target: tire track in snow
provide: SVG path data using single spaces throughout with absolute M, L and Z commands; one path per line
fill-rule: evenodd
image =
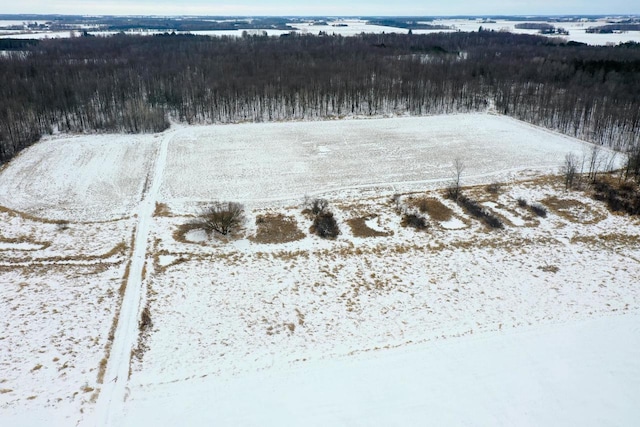
M 156 203 L 162 182 L 162 175 L 166 165 L 169 141 L 175 136 L 176 130 L 168 132 L 161 141 L 160 148 L 153 172 L 150 178 L 150 185 L 147 193 L 143 198 L 138 209 L 138 223 L 134 241 L 134 249 L 130 262 L 129 274 L 119 313 L 118 322 L 110 352 L 101 392 L 97 401 L 95 413 L 85 425 L 107 426 L 120 424 L 118 420 L 122 417 L 122 405 L 128 394 L 128 379 L 131 360 L 131 353 L 138 341 L 138 322 L 140 314 L 140 304 L 143 293 L 143 280 L 142 275 L 146 257 L 148 238 Z

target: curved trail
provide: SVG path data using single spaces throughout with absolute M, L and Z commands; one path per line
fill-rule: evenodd
M 102 388 L 96 406 L 95 413 L 90 422 L 84 424 L 101 426 L 118 425 L 121 417 L 121 407 L 128 394 L 128 380 L 132 350 L 137 343 L 138 335 L 138 322 L 140 310 L 140 304 L 143 294 L 143 270 L 146 258 L 149 231 L 152 223 L 155 206 L 162 182 L 162 175 L 166 165 L 168 146 L 169 142 L 175 135 L 177 130 L 169 130 L 162 140 L 154 169 L 150 177 L 148 190 L 139 206 L 137 214 L 138 222 L 134 243 L 134 250 L 132 256 L 125 290 L 120 309 L 117 326 L 108 360 Z

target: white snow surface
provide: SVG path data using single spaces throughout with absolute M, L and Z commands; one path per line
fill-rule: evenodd
M 586 147 L 584 142 L 501 116 L 482 114 L 463 114 L 459 115 L 358 120 L 249 124 L 201 127 L 181 133 L 172 141 L 162 191 L 163 202 L 176 203 L 216 199 L 260 203 L 280 201 L 289 202 L 300 200 L 306 195 L 327 194 L 352 189 L 373 189 L 392 193 L 426 187 L 441 187 L 451 179 L 451 162 L 458 157 L 466 164 L 465 177 L 468 184 L 504 179 L 523 171 L 556 172 L 569 151 L 581 156 Z
M 187 210 L 194 202 L 218 199 L 260 204 L 278 202 L 295 202 L 307 195 L 338 193 L 345 190 L 370 189 L 390 193 L 428 187 L 441 187 L 451 180 L 451 162 L 458 157 L 465 163 L 465 184 L 508 179 L 516 174 L 557 172 L 568 152 L 582 156 L 590 147 L 582 141 L 561 135 L 506 117 L 487 114 L 462 114 L 443 116 L 366 119 L 355 120 L 200 126 L 181 129 L 172 137 L 159 200 Z M 61 135 L 49 138 L 21 153 L 2 173 L 0 183 L 0 205 L 46 217 L 88 221 L 120 218 L 133 213 L 148 183 L 147 175 L 155 156 L 157 135 L 111 135 L 70 137 Z
M 62 425 L 110 426 L 159 425 L 635 425 L 639 417 L 640 361 L 640 221 L 613 213 L 581 191 L 565 192 L 560 179 L 540 175 L 557 171 L 567 152 L 588 153 L 592 145 L 501 116 L 473 114 L 436 117 L 186 127 L 178 125 L 159 135 L 54 136 L 30 147 L 0 171 L 0 424 L 13 426 Z M 210 236 L 200 229 L 181 231 L 201 206 L 219 198 L 246 203 L 244 227 L 228 238 Z M 443 196 L 456 156 L 466 162 L 462 180 L 466 192 L 504 220 L 504 230 L 490 230 Z M 423 232 L 404 227 L 391 196 L 398 193 L 398 204 L 409 210 L 416 198 L 435 199 L 451 210 L 451 218 L 439 221 L 424 213 L 431 227 Z M 305 195 L 326 197 L 342 231 L 334 241 L 310 235 L 311 220 L 301 209 Z M 259 243 L 257 216 L 280 215 L 294 222 L 302 237 L 282 243 Z M 383 236 L 357 237 L 346 221 L 365 217 L 365 224 Z M 517 198 L 547 206 L 549 214 L 543 219 L 517 204 Z M 504 181 L 501 192 L 490 195 L 481 184 Z M 146 306 L 151 323 L 139 329 L 139 319 Z
M 310 23 L 290 23 L 291 30 L 258 29 L 244 30 L 210 30 L 186 32 L 180 32 L 211 36 L 233 36 L 240 37 L 245 31 L 249 34 L 261 34 L 265 33 L 270 36 L 278 36 L 294 31 L 305 34 L 318 34 L 322 31 L 329 34 L 336 34 L 344 36 L 353 36 L 365 33 L 407 33 L 408 29 L 385 26 L 371 25 L 360 19 L 339 18 L 334 20 L 329 20 L 326 25 L 314 25 Z M 549 37 L 595 45 L 612 45 L 628 42 L 640 42 L 640 31 L 617 32 L 610 34 L 590 34 L 585 32 L 587 28 L 610 24 L 606 18 L 587 22 L 560 22 L 551 24 L 557 27 L 565 28 L 569 33 L 568 35 L 544 35 Z M 518 29 L 514 26 L 524 21 L 497 19 L 492 22 L 485 22 L 481 19 L 467 19 L 443 18 L 428 22 L 428 24 L 446 26 L 450 29 L 427 30 L 412 30 L 416 34 L 422 34 L 459 31 L 468 32 L 478 31 L 480 26 L 487 30 L 510 32 L 517 34 L 538 34 L 537 30 Z M 34 39 L 71 37 L 71 34 L 77 35 L 76 31 L 32 31 L 0 30 L 0 36 L 7 38 L 29 38 Z M 165 30 L 144 29 L 125 31 L 128 35 L 149 35 L 160 34 L 171 31 Z M 97 30 L 88 33 L 98 36 L 110 36 L 118 33 L 118 31 L 105 31 Z M 529 22 L 548 23 L 545 21 L 538 21 L 534 17 Z
M 640 386 L 640 316 L 636 315 L 606 318 L 414 346 L 325 361 L 310 362 L 303 367 L 267 371 L 229 379 L 200 378 L 133 390 L 134 398 L 127 403 L 123 426 L 171 426 L 179 424 L 229 426 L 406 426 L 425 425 L 458 426 L 579 426 L 632 425 L 640 418 L 640 408 L 637 404 Z
M 155 157 L 154 135 L 107 135 L 73 136 L 51 136 L 25 150 L 0 173 L 0 205 L 50 218 L 79 219 L 90 221 L 120 218 L 130 214 L 138 204 L 147 181 L 147 174 Z

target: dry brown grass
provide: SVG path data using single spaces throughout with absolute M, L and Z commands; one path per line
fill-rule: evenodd
M 22 219 L 37 222 L 51 224 L 65 224 L 69 222 L 65 220 L 53 220 L 36 216 L 25 212 L 15 210 L 4 206 L 0 206 L 0 212 L 5 213 L 10 215 L 10 216 L 22 218 Z
M 250 240 L 256 243 L 269 244 L 275 244 L 291 242 L 303 239 L 305 235 L 298 227 L 297 222 L 294 217 L 277 214 L 266 214 L 264 215 L 259 215 L 256 219 L 257 231 L 255 236 L 250 237 Z
M 409 203 L 417 208 L 422 213 L 427 213 L 431 219 L 441 222 L 449 221 L 453 216 L 453 211 L 437 199 L 427 197 L 425 198 L 415 198 L 409 199 Z
M 154 214 L 152 214 L 156 217 L 168 217 L 172 216 L 172 214 L 168 206 L 164 203 L 156 202 L 155 207 Z
M 558 272 L 559 271 L 559 267 L 555 265 L 545 265 L 543 266 L 539 266 L 538 269 L 545 272 L 554 273 L 554 274 Z
M 106 356 L 101 359 L 99 365 L 97 377 L 97 383 L 102 384 L 104 383 L 104 378 L 106 371 L 107 363 L 108 361 Z M 109 343 L 109 347 L 107 350 L 109 353 L 110 349 L 111 343 Z
M 640 236 L 636 235 L 623 234 L 619 233 L 602 233 L 604 234 L 599 234 L 584 236 L 575 236 L 570 239 L 570 243 L 574 244 L 577 243 L 582 243 L 591 246 L 618 246 L 616 245 L 631 247 L 636 247 L 640 245 Z
M 118 255 L 124 255 L 127 247 L 126 243 L 120 242 L 111 249 L 103 254 L 91 255 L 80 255 L 58 256 L 38 258 L 33 257 L 13 258 L 8 258 L 4 260 L 16 264 L 27 264 L 31 266 L 44 265 L 50 265 L 54 264 L 63 265 L 67 263 L 78 262 L 95 262 L 99 264 L 110 264 L 105 261 Z M 110 263 L 113 264 L 118 264 L 120 260 L 116 260 Z
M 593 224 L 605 220 L 607 215 L 604 213 L 596 211 L 589 205 L 574 199 L 562 199 L 555 196 L 550 196 L 540 201 L 557 215 L 571 222 L 586 224 Z
M 181 243 L 192 244 L 199 244 L 199 242 L 194 242 L 187 240 L 186 235 L 190 232 L 201 228 L 201 226 L 193 223 L 188 222 L 179 225 L 173 232 L 173 239 Z
M 363 217 L 352 218 L 346 221 L 349 226 L 350 226 L 353 236 L 362 238 L 371 237 L 382 237 L 394 235 L 392 231 L 383 231 L 375 230 L 366 225 L 366 221 L 374 218 L 377 216 L 365 216 Z

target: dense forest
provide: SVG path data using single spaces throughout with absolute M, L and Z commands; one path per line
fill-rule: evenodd
M 623 151 L 640 145 L 640 45 L 631 43 L 612 47 L 595 47 L 534 36 L 482 31 L 473 33 L 409 34 L 374 34 L 351 37 L 289 34 L 285 36 L 206 37 L 183 35 L 88 37 L 44 40 L 36 44 L 24 44 L 0 57 L 0 163 L 9 160 L 19 151 L 50 132 L 155 132 L 168 128 L 170 119 L 190 123 L 215 123 L 315 119 L 356 115 L 410 114 L 422 115 L 491 110 Z

